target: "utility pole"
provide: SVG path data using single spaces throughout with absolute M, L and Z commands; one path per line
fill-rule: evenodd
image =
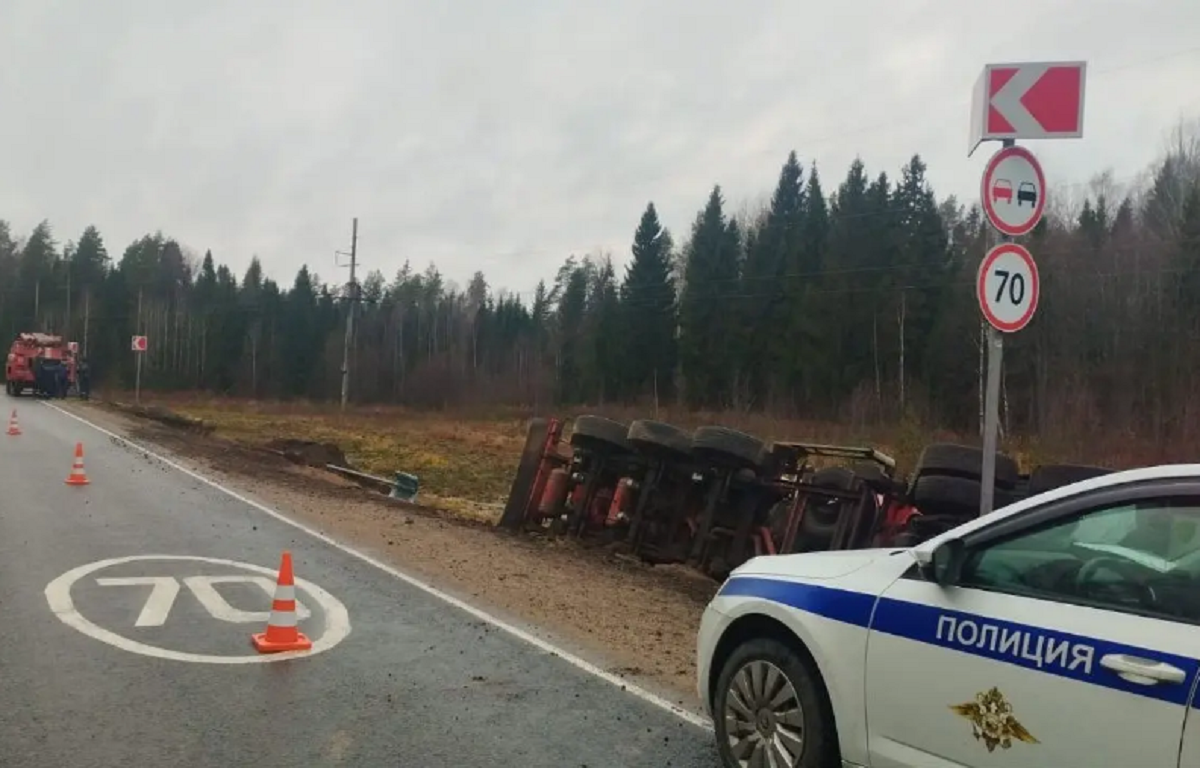
M 66 264 L 66 321 L 63 335 L 69 339 L 72 334 L 72 326 L 71 305 L 72 291 L 70 261 L 68 257 Z
M 354 329 L 354 322 L 358 300 L 358 292 L 356 280 L 357 246 L 357 235 L 358 221 L 356 216 L 352 223 L 352 238 L 349 267 L 350 271 L 349 282 L 349 306 L 348 310 L 343 354 L 341 388 L 341 411 L 345 410 L 348 401 L 350 377 L 350 358 Z M 337 251 L 334 257 L 342 253 Z

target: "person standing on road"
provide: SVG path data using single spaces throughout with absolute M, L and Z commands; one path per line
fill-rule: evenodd
M 69 387 L 68 374 L 68 370 L 66 365 L 59 365 L 56 371 L 56 390 L 55 395 L 60 399 L 66 399 Z
M 80 360 L 77 370 L 77 384 L 79 397 L 84 400 L 89 399 L 90 391 L 90 369 L 86 358 Z

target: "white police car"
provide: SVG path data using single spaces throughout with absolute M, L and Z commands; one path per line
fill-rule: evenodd
M 1196 768 L 1200 760 L 1200 465 L 1174 465 L 1113 473 L 1048 491 L 976 519 L 911 549 L 869 550 L 758 557 L 736 569 L 707 608 L 698 635 L 698 690 L 714 721 L 720 754 L 726 766 L 929 768 L 1000 766 L 1036 768 Z

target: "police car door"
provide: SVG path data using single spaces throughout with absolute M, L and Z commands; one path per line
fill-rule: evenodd
M 954 568 L 938 584 L 915 568 L 884 591 L 873 616 L 866 659 L 868 744 L 873 768 L 947 768 L 954 766 L 1177 768 L 1185 713 L 1196 680 L 1200 647 L 1200 585 L 1166 572 L 1152 545 L 1163 540 L 1158 522 L 1177 512 L 1200 520 L 1200 484 L 1159 481 L 1155 488 L 1126 486 L 1095 491 L 1031 509 L 965 534 Z
M 1200 692 L 1194 692 L 1190 711 L 1187 718 L 1180 759 L 1179 766 L 1195 766 L 1200 765 Z

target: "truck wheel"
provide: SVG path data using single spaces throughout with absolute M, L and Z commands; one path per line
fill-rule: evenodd
M 746 642 L 734 650 L 722 668 L 717 681 L 712 709 L 719 754 L 725 768 L 776 765 L 797 768 L 836 768 L 841 765 L 833 713 L 816 671 L 791 648 L 772 638 L 760 638 Z
M 735 469 L 761 469 L 766 455 L 766 448 L 763 442 L 753 436 L 725 427 L 710 426 L 697 428 L 692 436 L 692 452 L 698 457 L 722 466 L 728 466 Z
M 612 454 L 614 453 L 631 453 L 631 447 L 626 438 L 628 427 L 611 419 L 594 415 L 578 416 L 574 421 L 570 441 L 571 446 L 598 453 Z
M 977 447 L 948 444 L 929 444 L 923 451 L 918 461 L 914 476 L 927 475 L 943 475 L 971 479 L 978 481 L 982 475 L 983 451 Z M 997 452 L 996 457 L 995 482 L 998 487 L 1012 489 L 1017 483 L 1019 472 L 1016 462 L 1009 456 Z
M 981 482 L 968 478 L 934 475 L 925 475 L 917 479 L 912 495 L 913 504 L 926 515 L 944 515 L 973 518 L 978 515 L 981 499 Z M 993 509 L 998 509 L 1014 502 L 1016 498 L 1013 492 L 996 486 L 993 491 Z
M 627 440 L 640 453 L 648 458 L 667 462 L 682 463 L 691 462 L 691 437 L 684 431 L 670 424 L 649 420 L 637 420 L 632 422 L 627 433 Z
M 807 499 L 801 525 L 804 536 L 827 539 L 833 536 L 843 506 L 840 500 L 815 495 Z M 853 491 L 856 480 L 854 472 L 844 467 L 833 466 L 815 471 L 809 484 L 816 487 L 836 491 Z

